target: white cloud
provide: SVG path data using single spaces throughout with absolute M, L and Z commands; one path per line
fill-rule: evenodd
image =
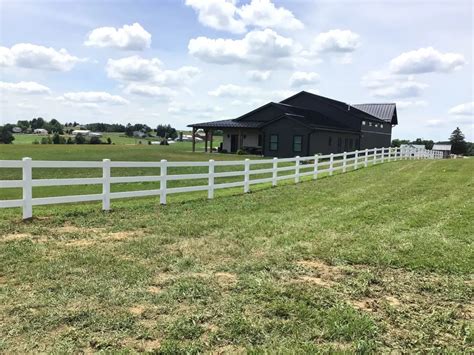
M 282 7 L 277 7 L 269 0 L 253 0 L 249 3 L 238 7 L 235 0 L 186 0 L 186 5 L 192 7 L 198 14 L 198 19 L 201 24 L 215 29 L 228 31 L 234 33 L 242 33 L 246 32 L 248 26 L 253 27 L 292 30 L 302 29 L 304 26 L 302 22 L 295 18 L 292 12 Z
M 240 86 L 232 84 L 227 84 L 225 85 L 221 85 L 213 91 L 209 91 L 208 93 L 210 96 L 221 97 L 233 97 L 231 98 L 240 97 L 247 97 L 257 95 L 259 91 L 257 88 L 244 86 Z
M 460 68 L 466 63 L 464 56 L 457 53 L 442 53 L 431 47 L 417 49 L 416 50 L 403 53 L 390 61 L 390 69 L 393 73 L 402 74 L 418 74 L 432 72 L 451 72 Z
M 193 119 L 198 118 L 206 118 L 221 119 L 225 119 L 225 117 L 216 117 L 221 112 L 224 110 L 218 106 L 199 104 L 191 104 L 176 102 L 171 102 L 168 107 L 168 113 L 174 116 L 182 116 L 186 117 L 191 115 Z
M 247 75 L 251 81 L 260 82 L 268 80 L 271 74 L 271 71 L 253 70 L 251 70 L 247 72 Z
M 395 82 L 388 86 L 376 89 L 372 91 L 372 95 L 379 97 L 388 98 L 400 98 L 417 97 L 421 95 L 424 89 L 429 85 L 413 81 L 406 81 L 404 82 Z
M 352 52 L 356 50 L 360 45 L 360 36 L 357 34 L 349 30 L 334 29 L 327 32 L 322 33 L 318 34 L 314 41 L 314 50 L 317 52 L 336 52 L 343 53 Z
M 157 58 L 147 59 L 136 56 L 132 56 L 116 60 L 109 58 L 106 68 L 107 73 L 109 77 L 120 81 L 129 82 L 147 82 L 165 86 L 180 86 L 185 85 L 200 72 L 198 68 L 187 66 L 182 67 L 176 70 L 164 70 L 162 67 L 163 63 Z
M 38 83 L 34 82 L 28 82 L 22 81 L 17 83 L 5 82 L 0 81 L 0 91 L 5 93 L 24 94 L 50 94 L 51 90 L 47 87 Z
M 251 26 L 255 26 L 263 28 L 271 28 L 289 30 L 296 30 L 304 28 L 303 24 L 300 20 L 296 19 L 292 12 L 282 7 L 277 7 L 269 0 L 252 0 L 251 3 L 242 6 L 238 12 L 244 23 Z
M 205 37 L 200 37 L 189 40 L 188 49 L 190 54 L 206 62 L 222 64 L 239 63 L 252 64 L 262 66 L 272 66 L 276 62 L 289 59 L 294 53 L 298 51 L 292 39 L 281 36 L 269 28 L 261 31 L 254 31 L 247 33 L 243 39 L 234 40 L 230 39 L 212 39 Z
M 409 100 L 397 100 L 396 103 L 397 109 L 404 109 L 414 107 L 425 107 L 429 104 L 426 101 L 422 100 L 411 101 Z
M 289 81 L 290 86 L 295 88 L 308 85 L 313 85 L 319 82 L 319 78 L 320 78 L 319 74 L 318 74 L 314 72 L 305 72 L 300 71 L 293 73 L 290 78 Z
M 129 101 L 117 95 L 113 95 L 109 93 L 105 92 L 99 92 L 90 91 L 86 92 L 69 92 L 64 94 L 58 98 L 61 101 L 71 102 L 76 103 L 103 104 L 107 103 L 108 104 L 124 105 L 129 103 Z
M 449 110 L 449 114 L 463 116 L 474 116 L 474 101 L 458 105 L 453 107 Z
M 83 43 L 87 46 L 102 47 L 100 48 L 109 47 L 127 50 L 143 50 L 150 47 L 151 43 L 151 34 L 144 29 L 138 22 L 131 25 L 125 25 L 121 28 L 107 27 L 102 27 L 94 29 L 89 35 L 87 40 Z
M 198 19 L 201 24 L 215 29 L 228 31 L 234 33 L 243 33 L 246 31 L 244 23 L 240 20 L 235 18 L 237 14 L 237 8 L 235 5 L 235 1 L 231 0 L 186 0 L 186 5 L 192 7 L 198 14 Z
M 54 48 L 41 46 L 28 43 L 19 43 L 10 48 L 4 47 L 0 47 L 0 66 L 12 66 L 35 69 L 39 69 L 57 71 L 68 71 L 72 69 L 76 63 L 84 60 L 69 54 L 66 49 L 55 50 Z
M 164 100 L 168 100 L 176 94 L 176 92 L 166 87 L 154 86 L 153 85 L 141 84 L 132 83 L 126 87 L 124 91 L 128 94 L 132 94 L 140 96 L 151 97 L 160 99 Z
M 412 77 L 408 77 L 391 74 L 383 71 L 372 71 L 362 77 L 361 84 L 368 89 L 373 96 L 385 98 L 400 99 L 420 96 L 429 85 L 415 81 Z

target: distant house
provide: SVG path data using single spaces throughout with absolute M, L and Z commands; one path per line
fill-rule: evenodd
M 22 131 L 21 127 L 16 126 L 12 128 L 12 132 L 15 133 L 21 133 Z
M 396 105 L 392 103 L 383 103 L 352 105 L 303 91 L 278 103 L 271 102 L 239 117 L 234 119 L 191 124 L 193 131 L 192 137 L 195 138 L 198 129 L 203 129 L 205 133 L 205 152 L 210 139 L 212 149 L 212 140 L 213 130 L 223 130 L 223 142 L 220 150 L 233 153 L 242 150 L 252 153 L 277 157 L 307 156 L 319 153 L 325 154 L 379 147 L 389 147 L 391 143 L 391 137 L 392 127 L 398 124 Z
M 141 131 L 134 131 L 133 134 L 134 137 L 139 138 L 144 138 L 148 135 L 145 132 Z
M 74 135 L 74 136 L 79 134 L 84 136 L 88 136 L 91 132 L 92 131 L 88 130 L 76 129 L 78 130 L 74 130 L 70 133 L 73 135 Z
M 447 158 L 450 156 L 451 152 L 451 144 L 441 143 L 436 143 L 435 145 L 434 143 L 432 150 L 434 151 L 438 151 L 442 152 L 443 156 L 443 158 Z
M 401 144 L 401 146 L 399 147 L 403 148 L 420 149 L 425 149 L 425 145 L 423 143 L 422 145 L 416 144 Z
M 48 133 L 49 132 L 45 129 L 39 128 L 35 129 L 34 129 L 33 133 L 35 134 L 42 135 L 47 135 Z

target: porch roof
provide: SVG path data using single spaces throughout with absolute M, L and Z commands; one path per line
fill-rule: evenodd
M 227 120 L 221 120 L 217 121 L 207 122 L 192 124 L 188 125 L 188 127 L 199 128 L 212 128 L 216 129 L 231 128 L 258 128 L 266 122 L 254 121 L 237 121 L 234 119 L 229 119 Z

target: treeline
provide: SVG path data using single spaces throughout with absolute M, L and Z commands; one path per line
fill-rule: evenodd
M 465 140 L 465 136 L 462 132 L 458 126 L 451 134 L 448 142 L 438 142 L 441 144 L 451 144 L 451 153 L 454 154 L 463 155 L 474 156 L 474 142 L 468 142 Z M 403 144 L 409 144 L 424 145 L 426 149 L 431 150 L 435 143 L 433 140 L 425 140 L 421 138 L 417 138 L 415 141 L 396 139 L 392 140 L 392 147 L 399 147 Z

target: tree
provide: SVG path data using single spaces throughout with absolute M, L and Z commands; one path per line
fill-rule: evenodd
M 55 119 L 51 119 L 45 126 L 46 129 L 52 133 L 56 133 L 63 134 L 63 127 L 61 123 Z
M 425 146 L 425 149 L 431 150 L 434 144 L 434 141 L 432 140 L 424 140 L 420 138 L 415 139 L 417 140 L 411 142 L 412 144 L 423 145 Z
M 77 134 L 75 138 L 75 143 L 78 144 L 84 144 L 85 142 L 85 137 L 81 134 Z
M 409 140 L 403 140 L 397 139 L 393 139 L 392 142 L 391 146 L 394 147 L 399 147 L 403 144 L 408 144 L 409 142 Z
M 53 134 L 52 140 L 53 144 L 60 144 L 60 136 L 57 132 Z
M 23 130 L 21 131 L 25 131 L 29 128 L 30 124 L 28 120 L 18 120 L 17 122 L 17 126 L 21 128 Z
M 45 124 L 45 120 L 43 118 L 39 117 L 37 118 L 33 118 L 31 122 L 31 127 L 34 131 L 34 129 L 43 128 Z
M 0 143 L 7 144 L 11 144 L 14 140 L 15 139 L 12 133 L 8 127 L 6 126 L 0 126 Z
M 90 142 L 88 143 L 93 144 L 100 144 L 102 143 L 100 138 L 96 136 L 93 136 L 90 138 Z
M 174 139 L 177 138 L 178 135 L 176 129 L 172 127 L 168 124 L 169 125 L 161 125 L 161 124 L 157 126 L 156 131 L 157 136 L 162 137 Z
M 450 139 L 449 139 L 451 143 L 451 153 L 456 154 L 465 154 L 467 151 L 467 143 L 466 143 L 464 134 L 462 132 L 458 126 L 451 134 Z

